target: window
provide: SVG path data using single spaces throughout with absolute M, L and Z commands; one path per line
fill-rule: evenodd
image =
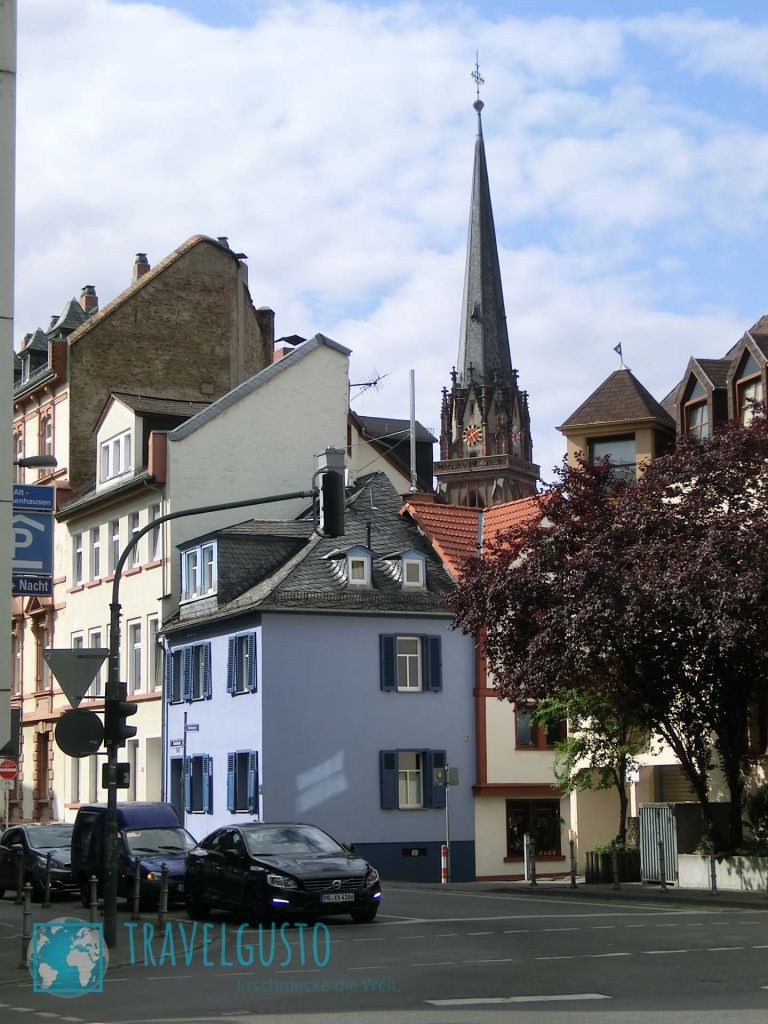
M 248 692 L 256 692 L 257 688 L 256 655 L 256 637 L 255 632 L 228 638 L 227 692 L 233 695 Z
M 353 585 L 365 586 L 370 584 L 370 560 L 368 556 L 350 556 L 348 560 L 348 582 Z
M 38 689 L 42 691 L 46 691 L 50 689 L 52 684 L 52 676 L 48 665 L 43 656 L 43 652 L 50 647 L 51 642 L 50 631 L 46 625 L 39 628 L 37 637 L 38 641 L 37 650 L 37 669 Z
M 182 551 L 181 562 L 182 579 L 181 586 L 183 599 L 200 597 L 214 592 L 216 587 L 216 573 L 215 546 L 212 542 Z
M 380 677 L 381 689 L 387 691 L 412 692 L 438 692 L 442 689 L 441 636 L 420 636 L 380 635 Z
M 162 649 L 158 642 L 159 616 L 150 616 L 147 620 L 147 672 L 148 686 L 151 691 L 157 690 L 160 686 L 162 677 L 161 666 Z
M 409 588 L 422 588 L 424 585 L 425 573 L 425 564 L 424 560 L 415 558 L 403 558 L 403 586 Z
M 381 750 L 380 758 L 381 808 L 408 810 L 426 808 L 445 808 L 445 787 L 434 783 L 434 769 L 446 767 L 446 751 L 428 750 Z
M 100 540 L 100 528 L 97 527 L 90 530 L 90 573 L 91 579 L 99 579 L 101 575 Z
M 258 751 L 238 751 L 227 755 L 227 806 L 229 811 L 234 813 L 243 812 L 251 814 L 258 814 L 259 807 L 258 780 Z
M 49 412 L 41 418 L 40 429 L 40 454 L 49 455 L 53 455 L 54 446 L 53 441 L 53 425 L 52 416 Z
M 94 679 L 88 691 L 88 697 L 92 699 L 103 696 L 104 690 L 103 686 L 104 680 L 104 665 L 102 665 Z M 90 629 L 88 635 L 88 647 L 93 648 L 102 648 L 102 631 L 100 628 Z
M 101 480 L 105 481 L 114 478 L 130 471 L 131 467 L 131 434 L 129 430 L 101 443 L 100 458 Z
M 515 719 L 516 747 L 523 747 L 534 748 L 537 746 L 536 737 L 536 728 L 531 719 L 531 712 L 526 709 L 515 706 Z
M 738 422 L 744 425 L 748 425 L 754 416 L 755 406 L 763 403 L 764 395 L 762 373 L 759 365 L 751 353 L 747 351 L 746 356 L 742 361 L 736 383 L 737 411 Z
M 36 801 L 45 802 L 49 800 L 50 736 L 49 732 L 37 733 L 36 739 L 35 760 L 35 786 L 34 795 Z
M 24 448 L 23 437 L 23 433 L 20 429 L 14 436 L 13 446 L 14 462 L 23 458 Z M 22 483 L 24 474 L 23 468 L 18 466 L 14 465 L 13 470 L 13 483 Z
M 193 645 L 177 648 L 166 661 L 166 690 L 170 703 L 212 698 L 211 649 L 210 641 Z
M 209 755 L 203 754 L 185 758 L 184 775 L 184 800 L 185 810 L 189 813 L 204 813 L 211 814 L 213 810 L 213 780 L 212 759 Z
M 83 537 L 81 532 L 73 535 L 72 541 L 73 547 L 73 565 L 72 570 L 73 586 L 78 586 L 83 584 Z
M 114 575 L 120 556 L 120 520 L 114 520 L 109 523 L 109 548 L 108 569 L 110 575 Z
M 128 662 L 128 682 L 129 692 L 136 693 L 141 690 L 142 674 L 141 622 L 130 622 L 128 626 L 127 636 L 128 640 L 128 648 L 127 652 Z
M 13 633 L 11 639 L 12 661 L 11 693 L 12 697 L 21 694 L 22 684 L 22 643 L 20 635 Z
M 524 858 L 524 838 L 527 833 L 535 843 L 536 856 L 561 856 L 561 829 L 559 800 L 508 800 L 506 808 L 507 818 L 507 858 Z
M 698 378 L 694 377 L 686 390 L 686 397 L 683 409 L 684 429 L 686 433 L 698 439 L 708 438 L 710 432 L 709 411 L 707 392 Z
M 530 709 L 515 705 L 515 743 L 517 749 L 550 749 L 567 737 L 567 724 L 564 720 L 546 726 L 532 721 L 532 713 Z
M 129 514 L 129 527 L 130 535 L 129 540 L 135 540 L 140 530 L 140 516 L 138 512 Z M 139 545 L 137 544 L 132 550 L 128 560 L 131 567 L 134 567 L 140 563 L 139 550 Z
M 149 552 L 148 561 L 155 562 L 160 560 L 162 556 L 161 544 L 162 528 L 162 524 L 154 526 L 150 534 L 149 541 Z M 159 502 L 151 506 L 150 511 L 150 521 L 153 522 L 158 519 L 161 514 L 161 506 Z
M 591 465 L 596 465 L 607 457 L 613 469 L 613 476 L 617 479 L 633 483 L 636 479 L 636 442 L 634 434 L 614 437 L 596 439 L 589 442 L 589 457 Z

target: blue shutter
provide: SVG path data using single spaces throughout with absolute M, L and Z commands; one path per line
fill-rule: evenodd
M 424 781 L 425 806 L 429 806 L 433 808 L 445 808 L 445 787 L 433 784 L 434 768 L 444 768 L 446 764 L 446 751 L 424 751 L 423 761 L 427 775 Z
M 202 811 L 209 814 L 213 813 L 213 780 L 212 757 L 208 755 L 202 755 Z
M 205 699 L 212 699 L 212 677 L 211 654 L 211 643 L 207 642 L 204 646 L 203 653 L 203 674 L 204 674 L 202 691 Z
M 181 653 L 181 680 L 182 700 L 189 702 L 192 698 L 192 651 L 190 647 L 185 647 Z
M 227 807 L 230 812 L 236 811 L 236 755 L 233 753 L 227 753 Z
M 442 688 L 441 636 L 425 636 L 422 640 L 422 648 L 424 665 L 423 688 L 430 692 L 439 692 Z
M 231 695 L 235 693 L 235 667 L 236 637 L 229 637 L 228 642 L 227 667 L 227 692 Z
M 380 755 L 380 771 L 381 805 L 382 809 L 397 809 L 399 805 L 397 760 L 397 751 L 391 750 L 381 750 Z
M 248 635 L 248 674 L 247 687 L 250 692 L 256 692 L 258 687 L 258 681 L 256 655 L 256 634 L 252 633 Z
M 380 635 L 380 685 L 382 690 L 387 691 L 392 691 L 396 689 L 396 637 L 393 635 Z
M 187 812 L 192 811 L 192 757 L 185 757 L 183 766 L 184 786 L 184 807 Z
M 248 757 L 248 809 L 251 814 L 258 814 L 259 810 L 258 773 L 258 751 L 250 751 Z

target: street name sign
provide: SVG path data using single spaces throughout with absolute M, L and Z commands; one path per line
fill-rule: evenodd
M 40 512 L 44 511 L 53 512 L 55 493 L 54 488 L 47 486 L 13 484 L 12 504 L 14 509 L 23 509 Z

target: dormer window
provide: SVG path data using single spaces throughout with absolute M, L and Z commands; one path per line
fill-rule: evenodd
M 755 406 L 761 404 L 764 399 L 762 372 L 760 367 L 752 354 L 748 352 L 741 366 L 736 384 L 736 401 L 738 422 L 743 425 L 748 425 L 752 420 L 755 414 Z
M 711 428 L 708 397 L 704 387 L 698 378 L 694 378 L 692 385 L 688 388 L 686 401 L 683 408 L 685 433 L 700 440 L 709 437 Z
M 186 600 L 204 597 L 215 592 L 217 584 L 216 552 L 214 542 L 209 542 L 184 550 L 181 555 L 181 578 L 182 599 Z
M 100 470 L 102 482 L 115 478 L 129 472 L 131 468 L 131 431 L 125 431 L 101 443 L 100 450 Z
M 425 563 L 422 558 L 408 557 L 403 557 L 403 572 L 402 579 L 404 588 L 423 588 L 425 584 Z
M 349 555 L 348 560 L 348 572 L 347 577 L 348 581 L 351 585 L 364 586 L 370 585 L 370 558 L 366 555 Z

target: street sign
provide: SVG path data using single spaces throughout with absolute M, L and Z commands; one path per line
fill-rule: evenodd
M 12 572 L 21 574 L 44 575 L 53 574 L 53 518 L 50 513 L 13 510 L 12 519 L 13 537 Z
M 49 597 L 53 596 L 53 585 L 51 576 L 37 576 L 12 574 L 12 596 L 42 596 Z
M 15 780 L 5 779 L 0 779 L 0 792 L 5 791 L 11 791 L 15 788 L 16 784 Z
M 3 759 L 0 763 L 0 779 L 13 780 L 17 777 L 17 762 L 11 759 Z
M 443 786 L 456 786 L 459 782 L 458 768 L 445 766 L 445 768 L 433 768 L 433 784 Z
M 199 732 L 199 723 L 187 723 L 185 726 L 185 732 Z
M 14 509 L 25 509 L 34 511 L 54 512 L 55 491 L 53 487 L 48 486 L 13 484 L 12 505 Z
M 58 719 L 55 729 L 55 741 L 62 751 L 72 757 L 77 758 L 87 756 L 96 752 L 102 743 L 104 730 L 102 721 L 94 711 L 69 709 Z
M 77 708 L 109 654 L 109 648 L 69 648 L 57 649 L 49 648 L 43 650 L 43 656 L 50 669 L 73 708 Z
M 179 748 L 183 746 L 183 740 L 179 739 L 170 739 L 170 747 L 175 748 Z

